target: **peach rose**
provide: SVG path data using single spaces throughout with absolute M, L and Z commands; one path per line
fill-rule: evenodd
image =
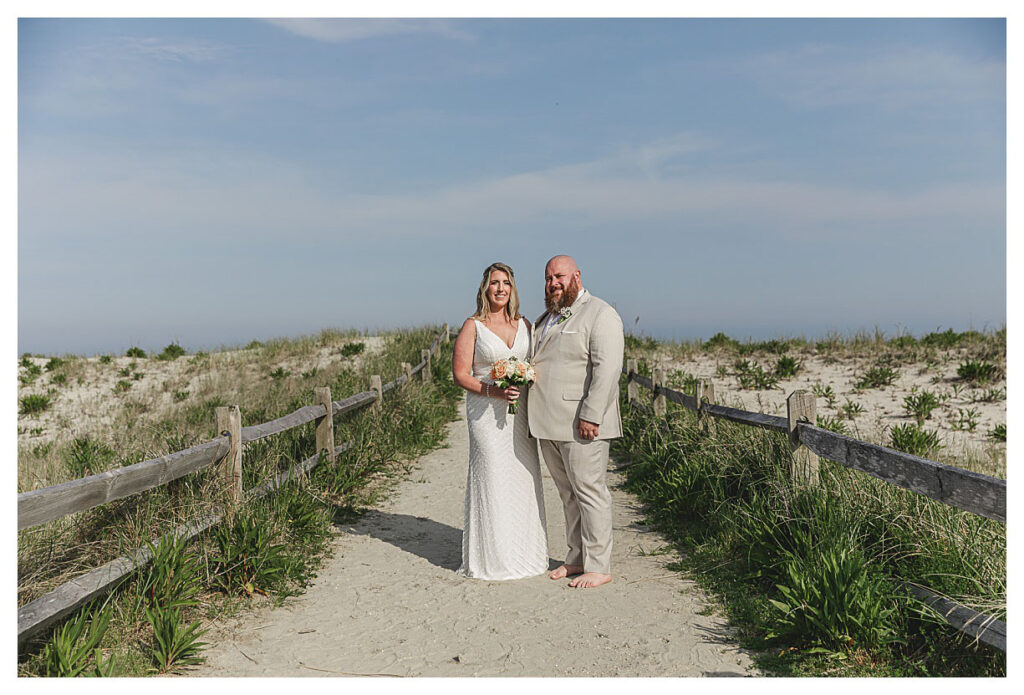
M 504 360 L 500 360 L 492 365 L 491 375 L 491 379 L 502 379 L 506 377 L 508 372 L 508 365 Z

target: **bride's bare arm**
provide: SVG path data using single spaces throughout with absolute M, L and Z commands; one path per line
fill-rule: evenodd
M 455 383 L 469 392 L 490 397 L 499 398 L 503 400 L 514 400 L 518 395 L 518 390 L 513 387 L 502 389 L 492 384 L 486 384 L 472 375 L 473 356 L 476 336 L 476 325 L 472 319 L 466 319 L 455 341 L 453 349 L 452 372 Z

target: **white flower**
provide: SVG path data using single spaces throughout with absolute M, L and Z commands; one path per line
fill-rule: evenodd
M 570 307 L 564 307 L 559 310 L 561 316 L 557 323 L 563 322 L 572 316 L 572 311 Z

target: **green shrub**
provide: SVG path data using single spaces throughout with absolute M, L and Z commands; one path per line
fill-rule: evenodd
M 190 390 L 182 390 L 178 391 L 173 391 L 172 398 L 173 402 L 180 402 L 186 400 L 190 394 Z
M 201 589 L 202 567 L 199 557 L 189 549 L 188 541 L 165 535 L 155 546 L 151 541 L 145 544 L 152 556 L 152 560 L 140 573 L 137 586 L 139 596 L 147 607 L 178 608 L 197 604 Z
M 231 522 L 224 522 L 214 528 L 213 535 L 215 550 L 211 562 L 212 582 L 225 593 L 250 595 L 258 591 L 268 592 L 281 588 L 288 563 L 287 549 L 274 532 L 249 510 L 239 511 Z
M 341 356 L 348 357 L 363 353 L 365 349 L 365 343 L 361 342 L 352 342 L 344 345 L 341 349 Z
M 820 428 L 829 430 L 841 434 L 848 434 L 845 422 L 841 419 L 818 415 L 817 418 L 817 426 Z
M 933 332 L 926 335 L 921 339 L 921 343 L 927 346 L 945 349 L 955 347 L 961 341 L 961 336 L 951 329 L 941 332 Z
M 973 383 L 983 384 L 993 380 L 999 375 L 1000 371 L 996 365 L 983 361 L 976 361 L 969 359 L 965 362 L 960 364 L 957 370 L 958 377 L 966 381 Z
M 269 373 L 269 377 L 275 380 L 279 380 L 284 378 L 288 376 L 289 372 L 284 369 L 284 368 L 279 366 L 274 370 Z
M 256 340 L 252 340 L 244 349 L 259 349 L 265 346 L 261 341 Z
M 45 411 L 50 407 L 51 401 L 49 395 L 37 394 L 30 394 L 19 399 L 19 414 L 24 415 L 33 414 Z
M 186 354 L 186 350 L 174 341 L 173 343 L 169 344 L 157 355 L 157 359 L 163 361 L 172 361 Z
M 725 349 L 738 350 L 740 346 L 739 342 L 729 337 L 722 332 L 718 332 L 701 345 L 703 350 L 708 351 L 719 349 Z
M 890 346 L 899 349 L 915 348 L 918 344 L 918 340 L 911 335 L 901 335 L 889 341 Z
M 45 370 L 49 372 L 54 370 L 59 369 L 64 366 L 64 360 L 58 357 L 54 357 L 49 359 L 45 366 Z
M 764 371 L 760 365 L 753 364 L 745 360 L 738 360 L 733 364 L 737 371 L 737 375 L 741 388 L 745 389 L 768 390 L 776 387 L 779 379 L 777 375 L 773 373 Z
M 784 562 L 782 583 L 778 584 L 779 600 L 769 600 L 774 612 L 772 618 L 773 626 L 768 638 L 786 637 L 790 642 L 814 645 L 837 651 L 860 647 L 878 647 L 898 641 L 895 625 L 895 599 L 882 578 L 871 574 L 863 557 L 856 549 L 826 545 L 817 547 L 812 557 L 804 558 L 789 552 Z
M 988 436 L 991 440 L 1001 442 L 1006 442 L 1007 427 L 1005 423 L 996 425 L 989 433 Z
M 850 400 L 848 397 L 841 409 L 846 418 L 852 420 L 858 415 L 864 412 L 865 409 L 863 405 L 858 402 Z
M 668 374 L 666 378 L 666 385 L 670 388 L 681 390 L 684 393 L 695 396 L 698 380 L 696 376 L 682 370 L 673 369 Z
M 951 426 L 953 430 L 965 430 L 971 432 L 975 430 L 980 421 L 980 414 L 978 410 L 974 408 L 965 409 L 959 408 L 958 409 L 956 418 L 952 421 Z
M 624 336 L 625 342 L 625 347 L 630 350 L 652 350 L 657 347 L 658 343 L 655 339 L 649 336 L 637 336 L 633 334 L 627 334 Z
M 131 382 L 122 379 L 118 381 L 113 389 L 114 393 L 122 393 L 128 391 L 131 387 Z
M 928 457 L 943 447 L 936 432 L 927 431 L 915 424 L 893 426 L 890 432 L 890 440 L 892 448 L 914 455 L 922 457 Z
M 113 657 L 104 659 L 99 646 L 107 630 L 113 612 L 110 606 L 100 610 L 93 610 L 91 606 L 87 606 L 74 617 L 65 622 L 54 631 L 43 651 L 44 675 L 48 677 L 107 676 L 116 676 L 116 666 Z
M 99 357 L 98 360 L 100 364 L 108 364 L 112 362 L 113 358 L 110 354 L 104 354 Z
M 157 605 L 144 611 L 153 631 L 153 643 L 149 652 L 156 673 L 165 673 L 179 666 L 201 664 L 206 659 L 200 656 L 201 649 L 207 644 L 198 640 L 207 630 L 200 630 L 200 622 L 196 621 L 186 625 L 178 608 L 169 608 Z
M 802 368 L 802 363 L 790 356 L 784 355 L 776 362 L 775 373 L 779 378 L 790 378 L 795 376 Z
M 62 372 L 54 375 L 51 379 L 52 383 L 58 385 L 62 385 L 66 384 L 67 380 L 67 375 Z
M 125 354 L 127 357 L 140 358 L 145 358 L 146 354 L 144 350 L 138 347 L 133 346 L 127 350 Z
M 41 367 L 35 363 L 29 362 L 27 366 L 25 364 L 25 372 L 19 375 L 19 382 L 25 385 L 32 385 L 42 372 Z
M 107 470 L 116 457 L 116 451 L 102 443 L 86 436 L 73 439 L 64 450 L 63 459 L 65 468 L 70 476 L 74 479 L 83 478 Z
M 790 342 L 776 339 L 752 343 L 748 346 L 743 346 L 747 352 L 768 352 L 782 355 L 790 348 Z
M 834 407 L 837 400 L 837 397 L 831 385 L 826 385 L 819 383 L 817 383 L 812 386 L 812 393 L 817 397 L 824 398 L 826 401 L 829 407 Z
M 1006 399 L 1006 391 L 1002 389 L 997 389 L 991 388 L 984 391 L 981 395 L 977 396 L 972 400 L 975 402 L 998 402 Z
M 883 386 L 890 385 L 895 381 L 898 376 L 898 372 L 892 368 L 886 365 L 877 365 L 868 369 L 855 384 L 855 388 L 861 389 L 868 388 L 879 388 Z
M 915 394 L 912 394 L 904 398 L 904 407 L 909 416 L 914 416 L 919 426 L 923 423 L 925 419 L 930 419 L 932 411 L 940 405 L 939 400 L 932 391 L 923 390 Z

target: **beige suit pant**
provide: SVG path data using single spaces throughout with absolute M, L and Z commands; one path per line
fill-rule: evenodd
M 585 572 L 610 573 L 612 542 L 612 511 L 611 496 L 606 484 L 610 440 L 574 441 L 557 441 L 540 439 L 540 450 L 561 498 L 565 515 L 568 553 L 564 564 L 582 566 Z

